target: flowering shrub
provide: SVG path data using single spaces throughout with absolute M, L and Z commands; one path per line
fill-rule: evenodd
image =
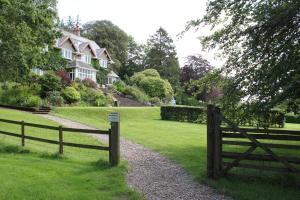
M 92 80 L 88 78 L 85 78 L 82 82 L 86 87 L 95 88 L 97 88 L 97 83 Z
M 70 78 L 68 73 L 64 70 L 60 70 L 56 72 L 56 75 L 60 77 L 61 78 L 61 82 L 64 87 L 70 86 L 72 82 L 72 80 Z

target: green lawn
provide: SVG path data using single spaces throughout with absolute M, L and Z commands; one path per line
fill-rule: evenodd
M 7 200 L 25 199 L 28 200 L 44 199 L 42 200 L 63 199 L 67 200 L 98 199 L 109 200 L 140 199 L 139 195 L 127 187 L 124 177 L 126 170 L 126 162 L 117 167 L 110 167 L 108 164 L 108 153 L 101 151 L 65 147 L 63 156 L 57 155 L 58 146 L 54 145 L 26 140 L 25 148 L 20 147 L 20 139 L 0 134 L 0 177 L 1 182 L 0 191 L 0 199 Z M 0 109 L 0 118 L 15 120 L 23 120 L 27 122 L 52 125 L 59 125 L 50 121 L 28 113 L 4 109 Z M 92 144 L 96 144 L 100 145 L 98 141 L 92 137 L 79 134 L 66 133 L 63 138 L 67 141 L 78 143 Z M 58 132 L 42 129 L 26 127 L 26 134 L 39 137 L 53 139 L 58 139 Z M 0 130 L 20 133 L 20 126 L 0 122 Z
M 107 116 L 109 112 L 120 112 L 121 116 L 121 135 L 154 150 L 159 152 L 180 164 L 193 176 L 199 181 L 204 182 L 214 187 L 219 191 L 226 193 L 237 199 L 245 200 L 252 199 L 265 200 L 300 199 L 300 178 L 289 175 L 283 175 L 275 173 L 269 173 L 252 170 L 237 169 L 233 171 L 235 175 L 215 181 L 206 179 L 206 126 L 196 124 L 167 121 L 160 120 L 160 112 L 159 108 L 95 108 L 85 107 L 83 108 L 57 108 L 53 111 L 56 115 L 60 116 L 84 123 L 97 128 L 108 128 Z M 286 129 L 299 130 L 300 126 L 293 124 L 288 124 Z M 300 156 L 300 152 L 296 153 Z

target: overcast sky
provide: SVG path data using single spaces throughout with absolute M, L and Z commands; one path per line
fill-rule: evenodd
M 75 0 L 58 0 L 58 5 L 59 17 L 62 19 L 67 19 L 69 15 L 74 18 L 79 15 L 82 23 L 95 20 L 109 20 L 131 35 L 140 43 L 145 43 L 150 35 L 154 34 L 157 29 L 161 26 L 166 29 L 173 39 L 175 43 L 179 60 L 182 65 L 186 56 L 200 53 L 214 65 L 216 66 L 220 66 L 222 62 L 218 59 L 215 58 L 214 53 L 210 52 L 203 52 L 197 36 L 207 34 L 207 29 L 202 29 L 195 33 L 195 31 L 190 31 L 181 39 L 177 38 L 178 33 L 184 30 L 186 22 L 192 19 L 200 18 L 205 12 L 206 4 L 206 0 Z

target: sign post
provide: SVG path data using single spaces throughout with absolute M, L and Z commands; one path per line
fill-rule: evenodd
M 111 127 L 109 137 L 109 149 L 110 147 L 109 154 L 109 161 L 112 166 L 115 166 L 119 164 L 120 160 L 120 117 L 119 113 L 115 112 L 114 113 L 110 113 L 108 116 L 108 121 L 111 123 Z

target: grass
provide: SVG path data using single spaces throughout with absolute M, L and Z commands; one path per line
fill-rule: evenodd
M 20 139 L 0 134 L 0 175 L 1 179 L 0 194 L 0 199 L 7 200 L 24 199 L 29 200 L 44 199 L 42 200 L 53 199 L 75 200 L 88 199 L 110 200 L 125 199 L 140 199 L 139 195 L 135 192 L 128 188 L 125 182 L 124 175 L 126 171 L 126 163 L 123 162 L 119 167 L 110 167 L 108 163 L 108 153 L 102 151 L 65 147 L 64 156 L 58 155 L 58 145 L 54 145 L 26 140 L 25 148 L 20 147 Z M 45 119 L 28 113 L 4 109 L 0 109 L 0 118 L 15 120 L 23 120 L 27 122 L 49 125 L 59 125 Z M 91 137 L 80 134 L 65 133 L 63 138 L 71 142 L 89 144 L 95 144 L 99 145 L 99 141 Z M 38 136 L 43 138 L 58 139 L 58 133 L 54 131 L 42 129 L 25 127 L 26 135 Z M 18 133 L 20 132 L 20 126 L 0 122 L 0 130 Z
M 273 200 L 296 199 L 300 199 L 300 178 L 290 175 L 283 175 L 279 174 L 252 170 L 238 169 L 233 170 L 233 175 L 217 180 L 219 181 L 209 180 L 206 177 L 206 126 L 204 125 L 167 121 L 160 120 L 160 112 L 159 108 L 98 108 L 87 107 L 83 108 L 56 108 L 54 111 L 55 115 L 71 119 L 101 129 L 110 127 L 107 121 L 108 113 L 118 111 L 121 115 L 121 135 L 154 150 L 159 152 L 180 164 L 197 180 L 205 183 L 215 188 L 219 191 L 228 194 L 236 199 L 245 200 L 255 199 L 260 200 Z M 286 129 L 295 130 L 299 130 L 300 126 L 296 124 L 288 124 Z M 293 152 L 300 156 L 300 152 Z

